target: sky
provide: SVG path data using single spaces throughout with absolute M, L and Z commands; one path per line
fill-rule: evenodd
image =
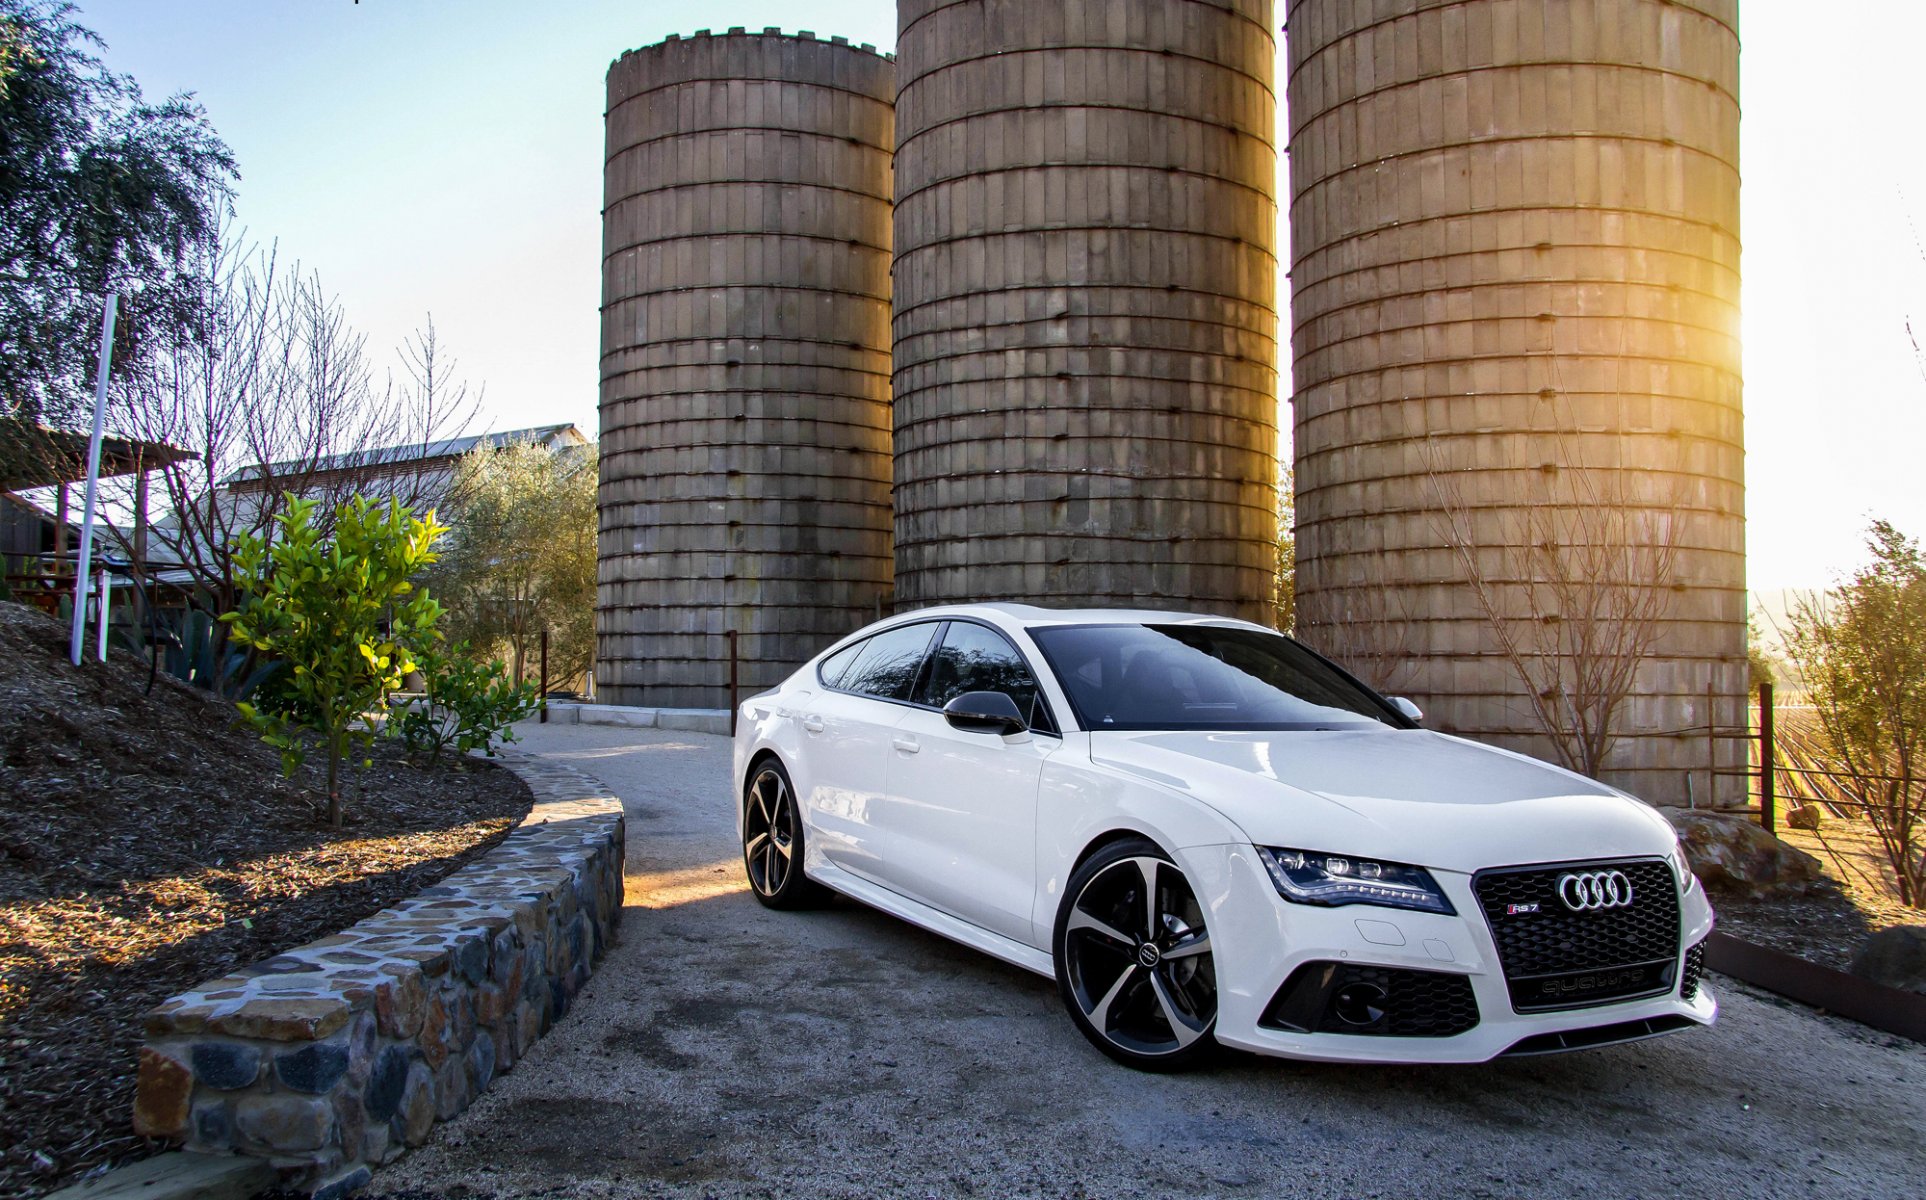
M 482 423 L 498 430 L 571 420 L 595 435 L 604 72 L 621 51 L 707 26 L 807 28 L 893 49 L 896 9 L 891 0 L 816 0 L 806 5 L 749 0 L 703 5 L 646 0 L 80 0 L 81 20 L 107 39 L 106 63 L 137 78 L 151 97 L 194 91 L 241 165 L 237 216 L 253 237 L 317 272 L 383 357 L 430 315 L 465 378 L 486 387 Z M 1916 50 L 1926 43 L 1926 5 L 1913 0 L 1841 0 L 1820 20 L 1793 0 L 1749 0 L 1741 16 L 1741 143 L 1749 585 L 1757 591 L 1824 586 L 1863 559 L 1863 528 L 1871 515 L 1926 537 L 1926 364 L 1907 335 L 1909 317 L 1926 345 L 1926 155 L 1920 152 L 1926 105 Z

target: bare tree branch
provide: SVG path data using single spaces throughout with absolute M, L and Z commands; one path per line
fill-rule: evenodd
M 353 329 L 339 300 L 325 289 L 317 274 L 281 264 L 274 247 L 258 248 L 230 225 L 196 247 L 192 266 L 209 318 L 204 338 L 176 337 L 116 382 L 115 424 L 119 433 L 188 449 L 192 456 L 158 471 L 167 513 L 151 526 L 152 558 L 186 571 L 199 604 L 216 614 L 234 607 L 238 581 L 231 550 L 247 535 L 268 536 L 289 494 L 320 501 L 317 513 L 330 514 L 347 498 L 362 491 L 421 509 L 435 502 L 447 477 L 396 461 L 418 457 L 395 450 L 457 436 L 475 411 L 467 387 L 450 381 L 451 366 L 439 352 L 432 322 L 400 349 L 405 381 L 377 380 L 364 335 Z M 132 484 L 125 479 L 116 484 L 119 506 L 128 506 Z M 130 529 L 113 530 L 131 558 Z
M 1447 461 L 1445 447 L 1434 438 L 1425 443 L 1426 473 L 1432 491 L 1434 528 L 1455 557 L 1500 655 L 1518 681 L 1529 713 L 1564 767 L 1599 778 L 1622 736 L 1621 712 L 1635 685 L 1638 668 L 1658 644 L 1672 605 L 1679 563 L 1681 497 L 1674 482 L 1659 496 L 1632 495 L 1635 479 L 1672 482 L 1677 474 L 1662 468 L 1631 469 L 1625 462 L 1622 436 L 1614 437 L 1612 462 L 1586 463 L 1577 430 L 1562 422 L 1553 435 L 1556 458 L 1535 466 L 1512 459 L 1505 469 L 1515 477 L 1534 479 L 1536 488 L 1518 505 L 1478 508 L 1468 502 L 1459 483 L 1463 471 Z

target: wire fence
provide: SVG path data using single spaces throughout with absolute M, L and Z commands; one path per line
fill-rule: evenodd
M 1920 798 L 1907 791 L 1921 782 L 1890 774 L 1837 768 L 1812 705 L 1777 706 L 1771 683 L 1760 685 L 1758 706 L 1748 713 L 1748 723 L 1742 726 L 1708 724 L 1665 733 L 1706 738 L 1708 746 L 1706 773 L 1712 778 L 1744 778 L 1748 804 L 1761 826 L 1776 834 L 1782 809 L 1788 812 L 1813 804 L 1833 816 L 1854 814 L 1897 821 L 1920 807 Z M 1743 741 L 1748 745 L 1744 766 L 1719 766 L 1718 744 L 1723 741 Z M 1867 791 L 1885 791 L 1885 795 L 1866 796 Z

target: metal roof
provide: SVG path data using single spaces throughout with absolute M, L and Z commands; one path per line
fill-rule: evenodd
M 573 435 L 574 444 L 587 444 L 588 440 L 573 423 L 457 437 L 407 445 L 356 450 L 312 459 L 289 460 L 265 465 L 255 464 L 238 468 L 223 478 L 223 485 L 273 478 L 289 473 L 311 474 L 316 472 L 389 466 L 447 458 L 457 458 L 484 443 L 494 448 L 500 448 L 517 441 L 531 441 L 539 444 Z

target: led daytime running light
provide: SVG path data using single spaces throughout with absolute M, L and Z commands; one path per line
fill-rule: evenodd
M 1415 866 L 1289 849 L 1259 847 L 1259 853 L 1275 886 L 1285 899 L 1306 905 L 1333 906 L 1360 904 L 1454 915 L 1456 911 L 1427 870 Z

